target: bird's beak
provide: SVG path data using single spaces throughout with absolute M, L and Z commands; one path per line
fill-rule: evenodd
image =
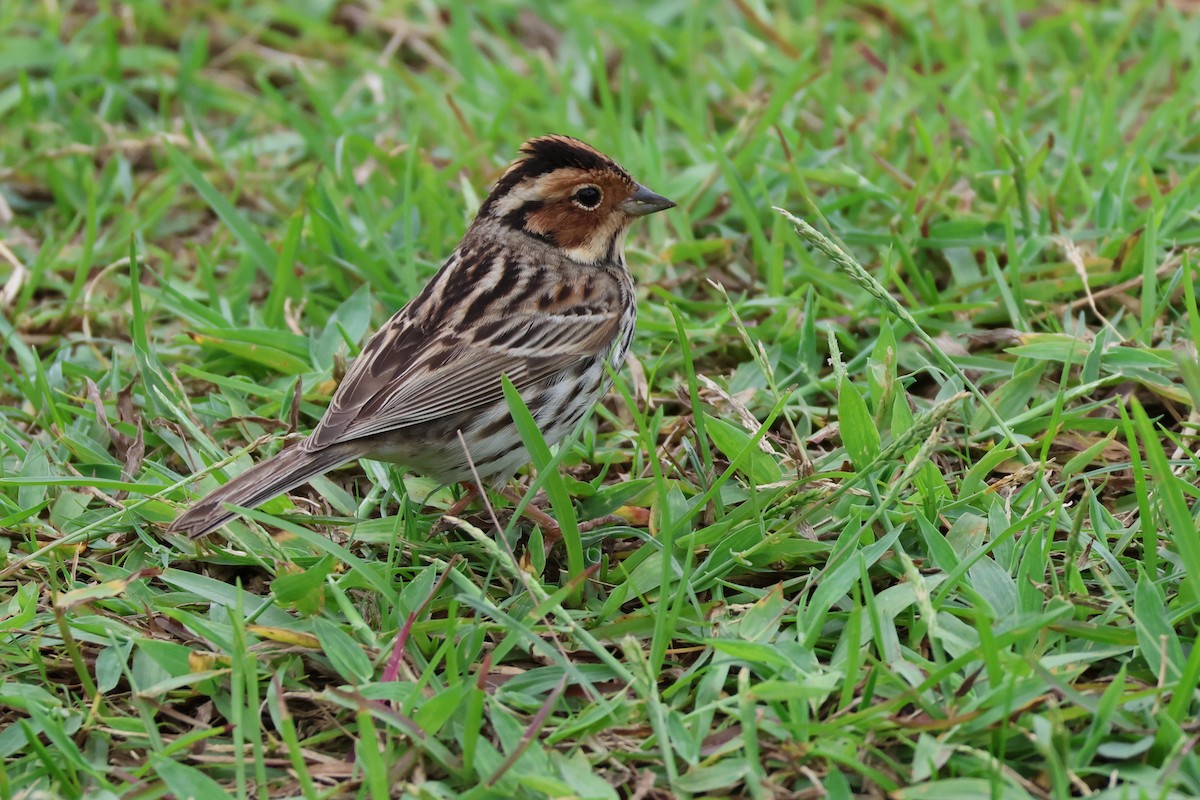
M 638 184 L 633 195 L 620 204 L 621 209 L 628 215 L 639 217 L 675 207 L 676 203 Z

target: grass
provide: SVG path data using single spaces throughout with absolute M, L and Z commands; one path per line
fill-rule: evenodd
M 1196 519 L 1200 380 L 1196 276 L 1200 221 L 1200 20 L 1191 3 L 924 4 L 602 3 L 155 3 L 149 1 L 0 5 L 0 629 L 0 797 L 606 797 L 1181 798 L 1198 796 L 1200 545 Z M 638 225 L 628 251 L 639 285 L 640 324 L 631 363 L 577 441 L 551 452 L 526 425 L 535 464 L 520 480 L 545 496 L 568 541 L 546 555 L 538 528 L 481 510 L 434 530 L 453 492 L 393 466 L 364 461 L 251 513 L 203 549 L 162 535 L 188 500 L 312 427 L 365 336 L 426 281 L 458 240 L 488 186 L 524 138 L 549 131 L 577 134 L 681 206 Z M 609 514 L 625 520 L 584 534 L 576 523 Z

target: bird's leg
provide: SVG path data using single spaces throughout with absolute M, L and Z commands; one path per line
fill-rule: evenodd
M 521 515 L 542 529 L 547 551 L 562 538 L 561 528 L 553 517 L 540 507 L 531 502 L 522 510 Z M 472 502 L 481 496 L 477 485 L 469 481 L 462 481 L 464 493 L 442 516 L 460 516 L 469 507 Z M 606 514 L 594 519 L 580 521 L 577 526 L 579 533 L 585 533 L 608 525 L 628 525 L 629 521 L 615 514 Z M 523 503 L 523 495 L 510 485 L 500 489 L 500 494 L 516 507 Z
M 522 511 L 522 516 L 541 527 L 548 545 L 561 539 L 561 529 L 555 519 L 531 501 Z M 523 496 L 512 487 L 506 486 L 501 490 L 501 494 L 517 507 L 524 500 Z
M 541 527 L 549 540 L 557 541 L 561 536 L 561 531 L 556 521 L 547 513 L 531 502 L 522 510 L 522 516 Z M 477 485 L 470 481 L 463 481 L 459 483 L 465 493 L 444 512 L 443 517 L 447 516 L 458 517 L 470 506 L 473 501 L 482 497 Z M 523 496 L 511 487 L 506 487 L 500 490 L 500 494 L 516 506 L 522 502 Z
M 469 481 L 462 481 L 459 485 L 463 488 L 464 492 L 462 496 L 451 505 L 434 525 L 430 532 L 435 535 L 442 534 L 454 527 L 447 521 L 447 517 L 460 517 L 466 511 L 473 501 L 480 497 L 480 493 L 476 485 Z
M 459 484 L 464 490 L 464 494 L 447 509 L 443 516 L 460 516 L 479 495 L 479 491 L 476 485 L 470 481 L 463 481 Z
M 542 527 L 547 536 L 548 540 L 556 541 L 561 538 L 561 529 L 557 522 L 552 516 L 531 501 L 525 508 L 522 513 L 526 518 Z M 581 533 L 586 533 L 599 528 L 612 525 L 626 525 L 630 524 L 628 520 L 616 514 L 606 514 L 594 519 L 578 521 L 577 530 Z M 502 492 L 503 496 L 515 505 L 519 505 L 523 498 L 516 490 L 507 486 Z

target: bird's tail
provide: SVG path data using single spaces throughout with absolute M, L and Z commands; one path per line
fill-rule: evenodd
M 226 509 L 226 503 L 248 508 L 256 506 L 342 464 L 355 458 L 348 448 L 336 445 L 311 451 L 298 444 L 238 475 L 194 504 L 171 524 L 168 531 L 183 533 L 192 538 L 198 538 L 215 530 L 236 517 L 238 513 Z

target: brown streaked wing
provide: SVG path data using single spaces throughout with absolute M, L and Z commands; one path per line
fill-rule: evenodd
M 501 374 L 507 374 L 518 390 L 549 377 L 579 361 L 606 353 L 617 335 L 622 309 L 599 314 L 594 306 L 575 306 L 573 297 L 566 303 L 540 312 L 509 315 L 497 332 L 509 334 L 519 330 L 523 344 L 517 349 L 508 343 L 509 336 L 495 336 L 479 341 L 468 341 L 469 328 L 435 333 L 429 338 L 417 326 L 395 326 L 392 340 L 360 356 L 335 395 L 328 411 L 304 446 L 315 450 L 340 442 L 374 435 L 453 415 L 502 400 Z M 380 370 L 379 360 L 390 360 L 399 355 L 414 356 Z

